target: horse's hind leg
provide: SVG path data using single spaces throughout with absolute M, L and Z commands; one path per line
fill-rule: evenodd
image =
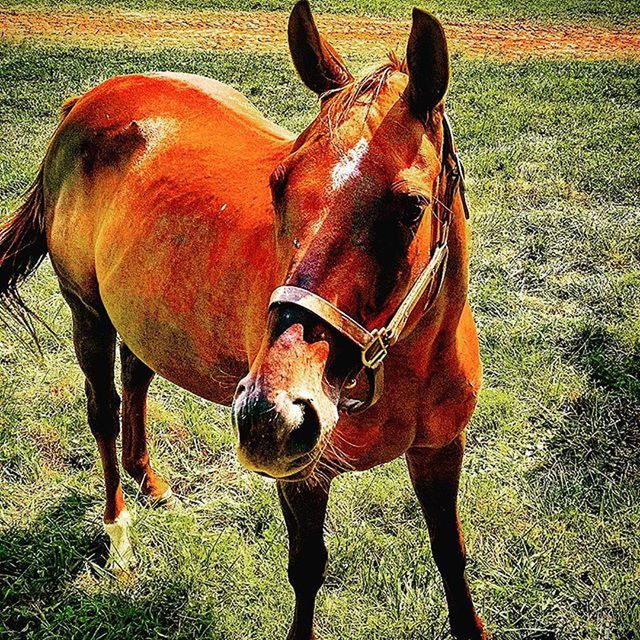
M 123 497 L 118 466 L 116 443 L 119 431 L 119 399 L 114 382 L 114 372 L 116 333 L 103 308 L 97 309 L 89 306 L 74 293 L 62 287 L 63 294 L 71 309 L 73 324 L 73 341 L 78 362 L 85 376 L 85 388 L 87 399 L 88 422 L 98 446 L 105 480 L 106 500 L 104 515 L 104 525 L 111 542 L 108 567 L 117 570 L 128 570 L 135 562 L 128 534 L 130 519 Z
M 143 495 L 149 498 L 156 505 L 172 506 L 176 501 L 168 484 L 157 475 L 150 466 L 146 435 L 146 402 L 148 389 L 155 374 L 122 342 L 120 349 L 122 369 L 122 463 L 126 471 L 138 484 Z
M 443 580 L 449 612 L 452 635 L 460 640 L 482 640 L 486 638 L 481 620 L 475 612 L 465 573 L 466 555 L 463 537 L 457 511 L 457 496 L 464 446 L 464 436 L 460 435 L 456 440 L 441 449 L 435 450 L 423 448 L 410 449 L 406 456 L 412 482 L 423 511 L 428 527 L 434 559 Z

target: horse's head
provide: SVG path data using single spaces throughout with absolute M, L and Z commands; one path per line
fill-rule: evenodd
M 304 83 L 321 97 L 320 115 L 297 139 L 289 155 L 274 169 L 271 180 L 278 259 L 287 272 L 283 283 L 315 293 L 367 328 L 384 324 L 403 299 L 416 275 L 423 270 L 431 258 L 432 222 L 430 212 L 439 195 L 443 138 L 443 99 L 450 76 L 446 40 L 441 24 L 427 13 L 415 9 L 405 63 L 393 59 L 357 83 L 338 54 L 317 30 L 306 0 L 295 5 L 289 23 L 289 42 L 294 64 Z M 284 302 L 272 306 L 267 332 L 249 373 L 240 383 L 233 406 L 234 420 L 238 430 L 240 461 L 249 468 L 279 478 L 300 478 L 313 469 L 338 419 L 342 396 L 360 367 L 361 352 L 354 343 L 309 309 Z

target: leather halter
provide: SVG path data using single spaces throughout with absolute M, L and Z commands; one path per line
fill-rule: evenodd
M 468 220 L 469 212 L 465 196 L 464 173 L 462 162 L 456 150 L 450 123 L 446 115 L 443 119 L 444 136 L 442 154 L 442 166 L 438 180 L 438 194 L 444 181 L 444 200 L 438 198 L 432 210 L 432 217 L 435 224 L 435 231 L 432 235 L 432 244 L 435 243 L 429 263 L 418 276 L 395 312 L 384 326 L 369 330 L 331 303 L 320 296 L 301 287 L 285 285 L 274 290 L 269 303 L 269 310 L 280 304 L 291 304 L 305 309 L 321 319 L 358 346 L 361 352 L 361 366 L 355 377 L 364 369 L 369 379 L 369 394 L 365 400 L 341 400 L 341 409 L 350 414 L 361 412 L 373 405 L 381 396 L 383 389 L 383 362 L 389 350 L 400 338 L 412 313 L 428 291 L 422 313 L 429 310 L 435 302 L 442 287 L 448 258 L 448 239 L 454 197 L 459 190 L 465 215 Z

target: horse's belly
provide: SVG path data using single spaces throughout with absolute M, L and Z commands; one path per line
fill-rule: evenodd
M 168 309 L 156 301 L 152 309 L 144 301 L 131 297 L 124 305 L 110 299 L 105 301 L 108 314 L 122 339 L 136 355 L 158 374 L 192 393 L 221 404 L 230 404 L 238 381 L 247 372 L 246 356 L 233 347 L 233 339 L 225 340 L 220 326 L 196 326 L 192 318 L 176 316 L 170 319 Z
M 122 339 L 136 355 L 157 373 L 193 393 L 220 403 L 228 403 L 232 397 L 235 386 L 246 368 L 246 359 L 237 322 L 219 300 L 215 289 L 189 264 L 178 273 L 168 265 L 142 259 L 137 251 L 121 263 L 99 274 L 100 295 L 110 318 Z
M 116 329 L 133 352 L 157 373 L 196 394 L 221 403 L 230 403 L 237 382 L 245 374 L 252 346 L 258 342 L 265 325 L 270 275 L 264 266 L 274 261 L 266 257 L 267 251 L 251 233 L 242 233 L 213 213 L 219 213 L 222 204 L 209 202 L 187 214 L 177 206 L 162 207 L 146 200 L 144 210 L 112 213 L 102 229 L 96 251 L 96 271 L 101 299 Z M 262 272 L 251 262 L 260 260 Z
M 45 183 L 48 192 L 47 241 L 57 272 L 89 305 L 103 303 L 113 323 L 125 342 L 148 366 L 181 386 L 212 400 L 228 402 L 264 329 L 270 288 L 274 285 L 272 211 L 268 175 L 291 146 L 290 134 L 263 119 L 236 91 L 210 80 L 189 75 L 120 77 L 104 83 L 78 100 L 57 132 L 46 160 Z

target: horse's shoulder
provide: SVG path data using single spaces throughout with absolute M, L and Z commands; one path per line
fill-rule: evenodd
M 431 365 L 422 382 L 417 387 L 417 394 L 420 399 L 417 412 L 417 426 L 416 443 L 439 448 L 452 441 L 465 427 L 469 421 L 475 407 L 482 382 L 482 364 L 480 359 L 477 334 L 472 314 L 467 302 L 460 317 L 455 334 L 445 338 L 431 358 Z

